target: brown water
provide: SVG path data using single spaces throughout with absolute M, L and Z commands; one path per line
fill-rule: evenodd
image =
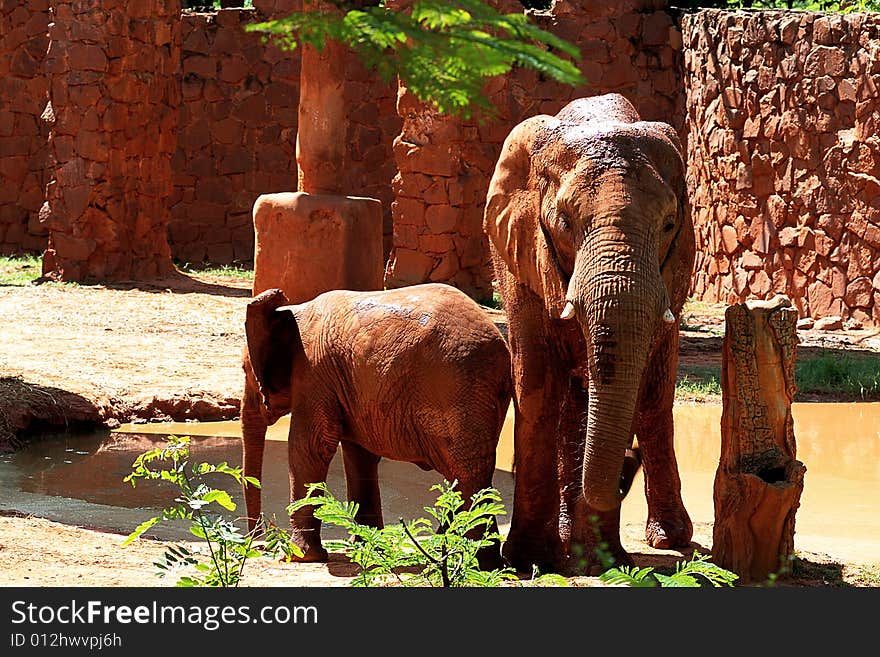
M 192 435 L 191 461 L 241 463 L 241 449 L 237 422 L 218 423 L 129 425 L 120 432 L 102 432 L 80 435 L 61 434 L 48 436 L 14 454 L 0 455 L 0 509 L 17 511 L 77 525 L 126 533 L 163 507 L 172 505 L 177 491 L 167 482 L 139 482 L 136 489 L 123 482 L 135 458 L 142 452 L 162 445 L 167 434 Z M 381 492 L 385 518 L 390 524 L 402 517 L 409 519 L 424 515 L 423 507 L 432 503 L 437 495 L 428 489 L 443 479 L 435 472 L 426 472 L 411 464 L 383 460 L 380 466 Z M 262 481 L 264 513 L 283 527 L 287 522 L 286 506 L 289 498 L 286 439 L 279 428 L 274 426 L 267 439 Z M 327 484 L 336 496 L 344 498 L 346 491 L 341 454 L 337 454 L 330 466 Z M 148 533 L 161 539 L 190 539 L 185 522 L 164 523 Z M 219 477 L 212 484 L 226 488 L 239 506 L 237 512 L 243 514 L 244 507 L 240 488 L 233 480 Z M 506 499 L 512 499 L 513 482 L 510 473 L 497 471 L 494 482 Z M 324 537 L 342 537 L 341 530 L 329 526 L 324 532 Z
M 166 503 L 172 491 L 141 483 L 135 492 L 121 482 L 136 454 L 161 442 L 166 434 L 210 436 L 193 440 L 194 458 L 240 464 L 239 422 L 127 424 L 117 432 L 80 437 L 58 436 L 11 455 L 0 457 L 0 506 L 64 521 L 127 532 L 147 516 L 147 511 Z M 807 467 L 805 489 L 797 515 L 795 543 L 849 561 L 880 562 L 880 404 L 794 404 L 793 411 L 799 458 Z M 711 523 L 714 515 L 712 489 L 720 452 L 720 405 L 685 405 L 675 408 L 676 446 L 686 506 L 694 522 Z M 387 521 L 424 515 L 421 508 L 434 500 L 428 488 L 441 479 L 435 472 L 423 472 L 413 465 L 383 460 L 381 467 L 383 505 Z M 285 417 L 270 429 L 265 462 L 263 499 L 268 513 L 284 519 L 288 495 L 286 437 L 288 424 Z M 512 416 L 510 412 L 499 447 L 495 483 L 508 505 L 512 500 Z M 647 515 L 640 473 L 622 509 L 622 522 L 643 524 Z M 336 456 L 327 483 L 337 496 L 346 494 L 341 460 Z M 233 484 L 229 491 L 240 501 L 240 495 Z
M 792 406 L 799 460 L 807 466 L 804 490 L 796 518 L 795 547 L 809 544 L 809 549 L 857 562 L 880 562 L 880 403 L 827 404 L 797 403 Z M 720 456 L 720 405 L 685 405 L 675 408 L 676 448 L 685 505 L 694 521 L 710 522 L 714 519 L 713 496 L 714 477 Z M 622 522 L 644 522 L 647 513 L 644 495 L 635 494 L 644 488 L 641 471 L 623 505 Z

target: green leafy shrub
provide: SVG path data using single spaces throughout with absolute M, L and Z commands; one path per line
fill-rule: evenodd
M 491 110 L 490 104 L 482 91 L 486 78 L 507 73 L 515 66 L 527 67 L 564 84 L 582 85 L 585 81 L 576 65 L 552 52 L 563 53 L 578 62 L 581 55 L 575 46 L 538 27 L 523 13 L 502 14 L 481 0 L 416 0 L 410 12 L 390 11 L 381 2 L 376 6 L 362 6 L 358 3 L 335 0 L 340 13 L 322 12 L 297 12 L 279 19 L 251 25 L 245 29 L 267 32 L 282 48 L 295 48 L 298 42 L 304 42 L 321 50 L 328 38 L 347 43 L 368 67 L 375 69 L 386 81 L 398 76 L 419 99 L 432 103 L 442 112 L 455 112 L 467 117 L 472 103 Z
M 227 491 L 210 486 L 205 480 L 210 475 L 222 475 L 231 477 L 240 485 L 245 481 L 259 488 L 259 481 L 252 477 L 243 477 L 241 468 L 231 467 L 225 462 L 216 465 L 207 463 L 190 464 L 190 438 L 170 435 L 165 446 L 144 452 L 132 463 L 132 472 L 123 480 L 135 487 L 139 480 L 158 480 L 170 482 L 177 488 L 178 495 L 174 500 L 177 504 L 164 508 L 161 515 L 152 517 L 139 525 L 124 541 L 122 545 L 128 545 L 158 523 L 170 520 L 191 520 L 190 531 L 195 537 L 205 540 L 205 549 L 194 552 L 182 545 L 171 545 L 160 560 L 154 564 L 160 577 L 183 572 L 176 582 L 177 586 L 237 587 L 240 582 L 245 564 L 249 558 L 257 557 L 262 554 L 253 547 L 253 534 L 242 534 L 234 522 L 217 513 L 207 513 L 214 505 L 232 512 L 237 508 Z M 164 465 L 156 468 L 150 466 L 160 463 Z
M 673 574 L 667 575 L 655 571 L 653 567 L 618 567 L 610 568 L 600 575 L 600 580 L 611 585 L 639 587 L 700 587 L 706 584 L 716 587 L 731 586 L 738 579 L 738 575 L 710 562 L 708 556 L 694 552 L 691 560 L 677 563 Z
M 399 523 L 379 529 L 358 523 L 355 519 L 358 509 L 357 503 L 339 501 L 330 493 L 325 484 L 314 484 L 310 486 L 306 497 L 293 503 L 288 509 L 291 513 L 306 506 L 315 506 L 314 515 L 322 521 L 345 529 L 349 533 L 346 539 L 325 541 L 326 548 L 346 554 L 361 570 L 351 585 L 360 587 L 377 586 L 393 583 L 406 586 L 462 587 L 494 587 L 508 581 L 519 581 L 511 568 L 480 571 L 477 556 L 478 550 L 498 544 L 502 538 L 494 529 L 493 518 L 505 513 L 499 492 L 491 487 L 473 494 L 469 508 L 454 483 L 444 482 L 430 488 L 439 492 L 436 502 L 425 510 L 430 517 Z M 531 584 L 550 585 L 565 584 L 564 578 L 546 575 L 532 578 Z M 475 530 L 481 537 L 475 540 L 466 535 Z

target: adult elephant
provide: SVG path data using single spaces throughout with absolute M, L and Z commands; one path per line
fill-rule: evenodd
M 535 566 L 565 572 L 578 572 L 595 565 L 599 533 L 618 562 L 630 562 L 619 541 L 621 470 L 635 433 L 643 461 L 648 511 L 646 536 L 650 545 L 663 548 L 688 545 L 693 526 L 683 505 L 673 443 L 672 411 L 678 348 L 678 318 L 687 294 L 694 255 L 693 226 L 688 213 L 681 145 L 673 128 L 664 123 L 642 121 L 634 108 L 623 96 L 612 94 L 572 101 L 555 116 L 534 116 L 515 127 L 506 140 L 489 187 L 484 223 L 509 324 L 515 408 L 515 490 L 512 523 L 503 554 L 519 571 Z

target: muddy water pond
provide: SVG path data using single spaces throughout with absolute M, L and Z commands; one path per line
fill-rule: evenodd
M 0 456 L 0 507 L 82 526 L 127 532 L 174 498 L 172 488 L 145 481 L 135 489 L 121 482 L 138 453 L 161 444 L 166 434 L 193 435 L 193 460 L 241 462 L 237 422 L 127 425 L 117 432 L 50 436 L 14 454 Z M 799 458 L 807 467 L 805 488 L 797 518 L 795 542 L 844 560 L 867 563 L 880 561 L 880 404 L 794 404 L 793 411 Z M 676 408 L 676 445 L 685 504 L 694 522 L 713 522 L 712 486 L 720 450 L 720 405 L 683 405 Z M 387 522 L 424 515 L 422 508 L 434 499 L 429 489 L 440 477 L 409 464 L 383 461 L 380 470 L 383 506 Z M 263 478 L 264 510 L 283 524 L 288 496 L 286 434 L 287 424 L 285 418 L 269 430 Z M 513 497 L 511 412 L 502 436 L 494 482 L 509 507 Z M 641 473 L 623 505 L 622 522 L 643 524 L 646 514 Z M 344 496 L 346 487 L 339 454 L 331 466 L 328 484 L 335 495 Z M 154 535 L 164 538 L 188 538 L 183 525 L 157 530 Z M 242 497 L 234 484 L 227 487 L 239 503 Z M 503 532 L 510 517 L 500 519 Z M 326 536 L 339 535 L 328 527 Z

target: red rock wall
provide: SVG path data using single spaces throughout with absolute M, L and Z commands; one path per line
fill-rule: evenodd
M 52 4 L 52 23 L 49 30 L 50 46 L 46 60 L 51 106 L 49 146 L 50 180 L 40 215 L 50 233 L 43 264 L 45 274 L 66 280 L 150 278 L 171 271 L 171 258 L 166 236 L 172 183 L 171 157 L 176 149 L 179 106 L 179 0 L 160 0 L 83 2 L 78 0 L 55 0 Z
M 26 2 L 0 2 L 0 254 L 10 254 L 23 251 L 41 251 L 45 245 L 45 229 L 38 223 L 38 212 L 44 199 L 47 127 L 40 117 L 47 103 L 48 83 L 41 70 L 48 45 L 49 0 L 30 0 Z
M 880 90 L 880 14 L 823 15 L 814 13 L 705 11 L 685 17 L 684 29 L 689 141 L 688 155 L 690 195 L 699 244 L 692 293 L 702 300 L 735 303 L 750 298 L 768 298 L 779 292 L 790 295 L 802 316 L 840 315 L 864 322 L 880 322 Z
M 211 263 L 253 262 L 254 248 L 252 207 L 259 194 L 296 189 L 295 150 L 299 77 L 299 56 L 262 43 L 260 34 L 244 32 L 244 26 L 258 19 L 252 10 L 228 9 L 210 13 L 184 13 L 182 17 L 182 52 L 180 130 L 177 150 L 172 161 L 174 176 L 169 237 L 175 260 L 192 263 Z
M 394 227 L 394 250 L 386 271 L 386 285 L 397 286 L 433 281 L 451 283 L 478 299 L 491 298 L 491 277 L 487 244 L 481 228 L 486 191 L 503 142 L 511 128 L 523 119 L 540 113 L 555 113 L 572 98 L 616 91 L 629 97 L 645 119 L 666 121 L 681 129 L 684 125 L 684 97 L 681 74 L 681 34 L 663 0 L 587 1 L 558 0 L 551 11 L 534 16 L 542 27 L 580 46 L 582 56 L 581 67 L 589 85 L 576 89 L 542 79 L 538 74 L 523 69 L 505 78 L 497 78 L 486 85 L 489 98 L 498 109 L 497 119 L 484 123 L 441 117 L 402 88 L 397 110 L 404 119 L 402 133 L 395 143 L 395 156 L 400 174 L 395 180 Z M 522 11 L 522 4 L 513 0 L 498 0 L 492 3 L 506 13 Z M 395 5 L 406 5 L 407 0 L 399 0 Z
M 245 25 L 293 10 L 295 2 L 258 2 L 256 10 L 227 9 L 209 13 L 185 13 L 182 18 L 182 97 L 179 146 L 173 160 L 174 186 L 169 233 L 174 258 L 188 263 L 254 263 L 254 234 L 251 211 L 259 194 L 297 191 L 296 144 L 301 50 L 287 51 L 263 42 L 261 33 L 244 32 Z M 402 122 L 395 111 L 396 85 L 381 83 L 352 56 L 346 67 L 346 93 L 350 122 L 346 140 L 345 193 L 381 199 L 385 216 L 386 251 L 390 248 L 392 195 L 390 182 L 396 171 L 390 145 Z

